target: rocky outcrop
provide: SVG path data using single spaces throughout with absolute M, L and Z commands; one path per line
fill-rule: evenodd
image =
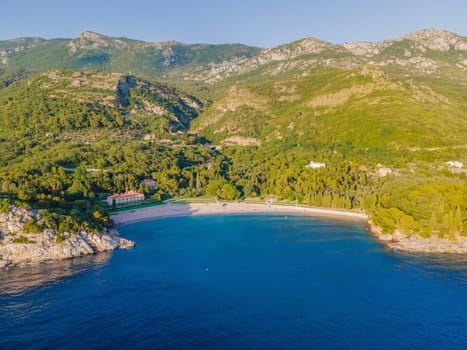
M 455 34 L 446 31 L 434 29 L 427 29 L 408 34 L 400 38 L 378 42 L 347 42 L 341 45 L 353 54 L 359 56 L 371 57 L 379 55 L 387 48 L 391 46 L 407 40 L 410 42 L 410 47 L 404 51 L 404 56 L 409 57 L 412 55 L 412 51 L 418 51 L 424 53 L 428 49 L 433 51 L 446 52 L 450 50 L 461 51 L 467 51 L 467 41 L 463 38 Z
M 391 44 L 388 42 L 346 42 L 341 45 L 348 50 L 353 54 L 359 56 L 372 57 L 380 54 L 384 49 Z
M 40 44 L 47 40 L 37 37 L 33 37 L 31 38 L 18 38 L 5 41 L 2 42 L 2 50 L 0 50 L 0 65 L 7 65 L 9 57 L 18 53 L 23 52 Z
M 377 226 L 370 220 L 368 224 L 369 231 L 375 235 L 380 240 L 392 248 L 406 251 L 428 253 L 440 253 L 463 254 L 467 254 L 467 237 L 456 236 L 455 239 L 444 238 L 440 238 L 436 236 L 425 238 L 415 234 L 408 236 L 397 230 L 393 233 L 383 233 L 383 230 Z
M 200 80 L 210 84 L 232 76 L 251 72 L 260 68 L 264 68 L 263 74 L 273 76 L 293 70 L 306 71 L 310 68 L 322 65 L 333 67 L 344 67 L 344 69 L 350 69 L 356 67 L 359 63 L 348 57 L 341 57 L 346 51 L 341 46 L 332 44 L 310 37 L 288 44 L 282 45 L 272 48 L 260 49 L 254 57 L 235 57 L 230 60 L 216 63 L 213 62 L 187 74 L 186 79 Z M 329 58 L 325 52 L 333 52 Z
M 449 32 L 435 29 L 425 29 L 399 38 L 377 42 L 348 42 L 338 45 L 325 42 L 312 38 L 308 38 L 272 48 L 261 49 L 254 57 L 235 57 L 228 61 L 211 63 L 186 74 L 187 79 L 199 80 L 211 84 L 226 78 L 251 72 L 261 69 L 258 73 L 269 76 L 273 76 L 283 73 L 293 71 L 299 76 L 306 76 L 310 68 L 324 66 L 347 70 L 369 64 L 383 67 L 388 66 L 401 67 L 409 71 L 414 71 L 424 74 L 434 74 L 439 72 L 440 66 L 453 64 L 447 60 L 439 59 L 433 52 L 443 53 L 451 52 L 457 56 L 460 62 L 454 65 L 464 70 L 462 63 L 467 51 L 467 43 L 466 38 Z
M 78 232 L 61 234 L 63 241 L 57 239 L 58 235 L 52 230 L 44 230 L 38 233 L 26 233 L 23 228 L 26 221 L 38 216 L 33 213 L 20 208 L 12 207 L 11 212 L 4 214 L 0 214 L 0 268 L 7 268 L 19 265 L 32 264 L 53 260 L 60 260 L 93 254 L 100 252 L 113 250 L 119 248 L 126 248 L 135 246 L 134 242 L 121 238 L 116 230 L 109 230 L 105 229 L 101 232 L 97 233 Z
M 447 31 L 436 29 L 426 29 L 420 31 L 414 32 L 407 35 L 399 40 L 406 39 L 411 40 L 415 42 L 415 47 L 420 51 L 424 52 L 428 49 L 435 51 L 446 52 L 451 49 L 458 51 L 467 51 L 467 43 L 465 39 L 453 33 Z
M 261 141 L 255 138 L 249 137 L 232 136 L 227 138 L 222 141 L 221 142 L 221 143 L 226 144 L 234 144 L 242 146 L 257 146 L 261 145 Z
M 130 90 L 131 88 L 135 88 L 137 85 L 136 79 L 132 76 L 126 75 L 120 78 L 117 84 L 116 91 L 116 104 L 123 107 L 128 107 L 130 103 L 131 93 L 130 95 Z
M 81 50 L 92 50 L 100 52 L 108 52 L 111 46 L 116 46 L 122 49 L 127 47 L 126 43 L 122 41 L 117 39 L 111 40 L 107 37 L 103 35 L 96 33 L 87 31 L 80 34 L 79 37 L 71 41 L 67 44 L 70 53 L 73 54 Z

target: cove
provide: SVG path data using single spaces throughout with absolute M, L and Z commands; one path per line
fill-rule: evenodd
M 0 349 L 38 349 L 49 348 L 72 349 L 92 348 L 101 349 L 386 349 L 461 349 L 467 345 L 467 257 L 452 255 L 411 254 L 392 250 L 381 244 L 366 232 L 366 226 L 363 222 L 331 218 L 276 215 L 239 215 L 174 217 L 119 226 L 120 234 L 138 243 L 135 249 L 0 272 Z

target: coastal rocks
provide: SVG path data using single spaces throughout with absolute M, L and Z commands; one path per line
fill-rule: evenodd
M 12 207 L 10 213 L 0 214 L 0 269 L 21 265 L 38 263 L 53 260 L 60 260 L 94 254 L 101 252 L 114 250 L 118 248 L 125 248 L 134 247 L 136 243 L 120 237 L 117 231 L 104 229 L 99 233 L 76 232 L 72 234 L 68 233 L 62 234 L 65 239 L 61 242 L 56 241 L 57 235 L 51 230 L 44 230 L 38 233 L 33 234 L 24 232 L 23 225 L 26 221 L 36 216 L 36 215 L 23 209 Z
M 401 250 L 413 252 L 428 253 L 440 253 L 463 254 L 467 254 L 467 237 L 456 236 L 454 240 L 446 238 L 440 238 L 436 236 L 427 238 L 416 235 L 407 236 L 397 229 L 393 234 L 385 233 L 384 234 L 381 228 L 373 224 L 371 220 L 368 223 L 368 230 L 380 240 L 389 246 L 389 247 Z
M 396 230 L 392 235 L 392 241 L 395 242 L 399 242 L 403 240 L 405 236 L 404 235 L 400 230 Z
M 392 234 L 380 234 L 379 233 L 378 238 L 383 241 L 388 242 L 393 240 L 393 238 Z
M 5 268 L 9 265 L 9 261 L 0 259 L 0 269 L 4 269 Z
M 463 254 L 467 253 L 467 237 L 458 237 L 454 240 L 452 240 L 445 238 L 432 237 L 428 238 L 414 237 L 405 237 L 392 246 L 400 249 L 414 252 L 437 253 L 446 253 Z

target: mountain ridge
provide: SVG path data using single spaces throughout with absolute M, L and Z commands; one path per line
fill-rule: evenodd
M 172 41 L 149 42 L 121 37 L 113 37 L 86 30 L 73 39 L 46 39 L 35 37 L 16 38 L 0 42 L 0 69 L 22 69 L 32 72 L 39 72 L 51 69 L 76 69 L 87 68 L 127 73 L 132 70 L 141 75 L 161 78 L 168 74 L 167 78 L 180 81 L 197 81 L 213 84 L 233 76 L 237 76 L 264 68 L 264 74 L 280 74 L 292 71 L 301 74 L 314 67 L 321 66 L 350 69 L 363 64 L 375 64 L 385 67 L 394 65 L 398 69 L 417 69 L 420 73 L 435 74 L 445 60 L 436 53 L 451 52 L 449 64 L 467 71 L 467 37 L 439 29 L 423 29 L 397 38 L 372 42 L 357 41 L 335 44 L 312 37 L 307 37 L 269 48 L 260 48 L 239 44 L 211 44 L 201 43 L 195 44 Z
M 148 41 L 122 36 L 112 36 L 104 34 L 91 30 L 85 30 L 79 33 L 75 38 L 65 37 L 46 38 L 38 36 L 21 36 L 0 40 L 0 43 L 7 42 L 17 42 L 31 40 L 45 41 L 58 39 L 65 40 L 76 40 L 83 36 L 95 35 L 102 38 L 134 41 L 144 43 L 150 43 L 154 44 L 161 43 L 192 45 L 233 45 L 240 44 L 245 45 L 240 42 L 219 43 L 215 44 L 206 42 L 185 42 L 172 39 L 157 41 Z M 380 40 L 353 40 L 341 42 L 332 42 L 320 39 L 314 36 L 307 36 L 293 40 L 294 41 L 281 43 L 270 47 L 265 47 L 257 46 L 258 48 L 269 49 L 301 41 L 307 39 L 312 39 L 320 41 L 327 44 L 341 46 L 346 43 L 380 43 L 388 41 L 401 40 L 407 38 L 419 37 L 423 35 L 427 35 L 429 36 L 436 35 L 441 36 L 452 35 L 463 38 L 467 38 L 467 35 L 464 35 L 451 31 L 434 27 L 430 27 L 410 32 L 397 37 Z M 255 47 L 256 46 L 246 45 L 245 46 Z
M 87 71 L 69 71 L 53 70 L 38 75 L 24 82 L 19 82 L 0 92 L 0 131 L 4 131 L 5 138 L 14 135 L 52 134 L 57 135 L 66 132 L 73 132 L 97 129 L 114 129 L 137 128 L 142 132 L 155 132 L 167 134 L 174 132 L 187 130 L 192 119 L 197 117 L 204 107 L 201 101 L 170 86 L 156 81 L 150 81 L 118 73 Z

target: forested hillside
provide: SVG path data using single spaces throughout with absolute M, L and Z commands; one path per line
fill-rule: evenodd
M 206 195 L 229 200 L 254 197 L 263 200 L 281 200 L 315 206 L 365 210 L 386 233 L 398 230 L 407 235 L 436 235 L 454 237 L 467 233 L 467 191 L 466 168 L 449 166 L 448 161 L 467 162 L 467 40 L 449 32 L 428 30 L 379 43 L 351 43 L 336 45 L 309 38 L 269 49 L 259 49 L 238 45 L 189 45 L 172 42 L 147 43 L 121 38 L 111 38 L 88 32 L 73 40 L 19 39 L 0 43 L 1 73 L 0 98 L 0 167 L 2 207 L 12 202 L 48 210 L 52 218 L 42 225 L 66 228 L 70 216 L 78 226 L 90 221 L 103 226 L 110 224 L 102 201 L 108 194 L 137 189 L 156 200 L 184 195 L 193 196 Z M 144 185 L 143 179 L 155 179 L 155 189 Z M 318 168 L 307 166 L 312 161 L 325 164 Z
M 131 73 L 150 78 L 157 78 L 174 79 L 178 80 L 184 71 L 212 63 L 219 63 L 233 59 L 253 57 L 259 49 L 238 44 L 213 45 L 203 44 L 188 44 L 172 41 L 152 43 L 124 38 L 115 38 L 88 31 L 81 33 L 76 39 L 57 39 L 47 40 L 39 38 L 19 38 L 0 42 L 0 81 L 6 81 L 14 77 L 14 72 L 24 72 L 28 74 L 34 74 L 55 69 L 88 69 L 127 74 Z
M 100 199 L 105 198 L 106 194 L 133 189 L 149 192 L 140 182 L 145 178 L 154 177 L 158 179 L 158 198 L 180 194 L 193 187 L 195 170 L 181 172 L 185 168 L 205 170 L 204 163 L 209 159 L 218 157 L 210 149 L 200 144 L 196 136 L 190 136 L 186 132 L 191 120 L 204 108 L 202 102 L 167 85 L 118 74 L 89 71 L 51 71 L 22 82 L 16 82 L 0 92 L 0 161 L 1 193 L 5 200 L 39 208 L 49 209 L 64 216 L 71 211 L 77 222 L 95 221 L 89 213 L 95 212 L 100 219 Z M 198 179 L 198 187 L 206 180 L 200 175 Z

